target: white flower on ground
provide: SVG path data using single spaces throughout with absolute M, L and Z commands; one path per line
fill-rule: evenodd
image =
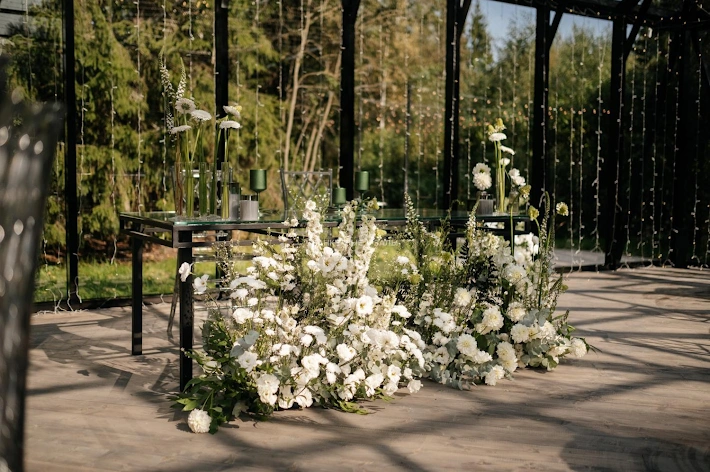
M 472 356 L 471 357 L 474 363 L 479 364 L 483 364 L 491 361 L 492 360 L 492 356 L 486 352 L 485 351 L 477 350 L 477 352 Z
M 272 406 L 276 403 L 277 397 L 276 393 L 279 387 L 279 381 L 277 377 L 271 374 L 262 374 L 256 381 L 257 391 L 262 402 Z
M 500 342 L 496 347 L 496 352 L 500 362 L 504 369 L 509 372 L 512 372 L 516 370 L 518 366 L 518 360 L 516 355 L 515 350 L 511 344 L 507 342 Z
M 179 271 L 180 277 L 182 282 L 186 282 L 186 281 L 188 277 L 191 272 L 191 264 L 187 262 L 185 262 L 180 266 Z
M 577 358 L 581 358 L 587 353 L 587 349 L 586 345 L 582 339 L 578 338 L 573 338 L 571 342 L 571 348 L 570 350 L 572 355 Z
M 494 366 L 485 376 L 485 383 L 490 386 L 495 386 L 498 380 L 504 378 L 505 374 L 505 370 L 500 366 Z
M 354 358 L 357 353 L 355 349 L 341 342 L 336 348 L 337 353 L 340 359 L 343 363 L 348 362 Z
M 170 127 L 169 133 L 174 135 L 183 132 L 190 130 L 192 127 L 189 125 L 183 125 L 179 126 L 175 126 L 171 128 Z
M 508 154 L 515 155 L 515 151 L 512 149 L 506 146 L 502 145 L 500 145 L 500 150 L 503 152 L 510 153 Z M 504 137 L 503 139 L 505 139 Z
M 237 361 L 241 367 L 245 369 L 247 372 L 251 372 L 258 364 L 258 356 L 254 352 L 246 351 L 237 357 Z
M 456 347 L 463 354 L 471 357 L 475 355 L 478 351 L 478 347 L 475 338 L 468 334 L 463 334 L 459 336 Z
M 279 392 L 279 396 L 278 403 L 279 407 L 285 410 L 290 409 L 293 405 L 294 401 L 294 397 L 291 385 L 281 385 Z
M 454 296 L 454 304 L 460 306 L 468 306 L 471 301 L 471 297 L 470 292 L 466 289 L 460 287 L 456 289 Z
M 417 392 L 421 389 L 422 385 L 421 381 L 417 379 L 412 379 L 407 385 L 407 387 L 410 393 L 412 393 L 412 394 Z
M 433 337 L 432 340 L 433 344 L 442 346 L 448 343 L 449 342 L 449 338 L 445 336 L 440 332 L 436 332 Z
M 241 124 L 239 122 L 231 120 L 225 120 L 220 122 L 220 129 L 239 129 L 241 128 Z
M 210 426 L 212 421 L 208 413 L 201 409 L 193 409 L 188 417 L 188 425 L 193 433 L 205 433 L 209 432 Z
M 186 98 L 179 98 L 175 104 L 175 108 L 178 113 L 183 114 L 189 114 L 193 112 L 196 108 L 194 101 Z
M 327 364 L 325 369 L 327 382 L 331 385 L 337 381 L 337 374 L 341 373 L 341 368 L 336 364 L 331 362 Z
M 384 380 L 384 376 L 380 373 L 376 373 L 369 376 L 365 379 L 365 385 L 366 395 L 370 396 L 374 395 L 376 389 L 381 385 Z
M 196 293 L 199 294 L 203 294 L 207 289 L 207 281 L 209 277 L 208 273 L 203 275 L 203 276 L 195 278 L 193 281 L 193 285 Z
M 498 132 L 494 133 L 493 133 L 489 136 L 489 140 L 493 142 L 499 142 L 503 140 L 507 139 L 507 137 L 504 133 Z
M 492 331 L 496 331 L 503 326 L 503 318 L 498 307 L 493 306 L 486 309 L 483 313 L 483 318 L 481 322 L 475 325 L 475 329 L 481 334 L 486 334 Z
M 568 216 L 569 214 L 569 209 L 566 203 L 562 202 L 561 202 L 556 205 L 556 213 L 562 216 Z
M 311 406 L 313 402 L 312 394 L 310 390 L 305 386 L 301 386 L 299 385 L 296 390 L 297 390 L 295 398 L 295 402 L 302 408 L 306 408 Z
M 212 119 L 212 115 L 208 112 L 204 110 L 193 110 L 191 113 L 192 118 L 198 121 L 202 121 L 202 122 L 211 120 Z

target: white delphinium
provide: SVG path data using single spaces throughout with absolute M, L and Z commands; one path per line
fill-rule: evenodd
M 191 411 L 188 417 L 188 425 L 192 432 L 197 433 L 205 433 L 209 432 L 212 419 L 207 412 L 201 409 L 196 408 Z

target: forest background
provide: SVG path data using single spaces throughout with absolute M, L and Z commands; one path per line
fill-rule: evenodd
M 77 141 L 80 256 L 82 263 L 118 263 L 125 257 L 126 240 L 119 236 L 118 212 L 172 209 L 173 142 L 165 127 L 165 99 L 159 73 L 161 51 L 177 84 L 181 60 L 186 66 L 189 93 L 200 107 L 214 113 L 214 6 L 211 0 L 74 0 L 77 109 Z M 296 170 L 332 169 L 338 176 L 341 9 L 339 0 L 264 1 L 231 0 L 229 10 L 230 101 L 243 106 L 240 131 L 231 135 L 229 156 L 243 187 L 248 187 L 248 168 L 269 169 L 269 185 L 263 205 L 274 208 L 281 206 L 280 167 Z M 371 193 L 391 207 L 401 207 L 406 187 L 418 207 L 440 207 L 442 200 L 445 35 L 445 0 L 363 0 L 356 28 L 356 169 L 371 172 Z M 551 53 L 549 126 L 546 153 L 552 157 L 555 195 L 570 205 L 571 217 L 558 231 L 561 246 L 598 251 L 604 245 L 599 236 L 598 169 L 604 157 L 611 41 L 609 29 L 575 27 L 555 38 Z M 678 85 L 667 59 L 671 35 L 642 28 L 627 64 L 627 151 L 631 172 L 617 190 L 629 194 L 625 252 L 662 262 L 668 255 L 673 222 L 668 220 L 673 193 L 675 152 Z M 527 178 L 531 163 L 530 131 L 535 47 L 534 9 L 510 19 L 506 32 L 491 32 L 480 1 L 472 5 L 462 39 L 459 192 L 463 199 L 476 197 L 469 174 L 475 163 L 492 160 L 492 147 L 485 142 L 485 124 L 501 116 L 508 128 L 506 145 L 517 151 L 512 162 Z M 35 101 L 63 101 L 63 48 L 61 6 L 59 0 L 44 0 L 27 7 L 25 14 L 10 26 L 1 53 L 13 56 L 10 82 Z M 65 227 L 64 148 L 59 144 L 43 239 L 44 265 L 62 265 L 65 258 Z M 696 191 L 694 253 L 699 264 L 707 264 L 709 193 L 695 178 Z M 698 122 L 707 122 L 698 90 Z M 215 155 L 213 135 L 207 141 L 209 157 Z M 709 170 L 707 160 L 702 160 L 697 176 Z M 709 150 L 705 136 L 699 149 Z M 664 74 L 668 85 L 658 90 Z

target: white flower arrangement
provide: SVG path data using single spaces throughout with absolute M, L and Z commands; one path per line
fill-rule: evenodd
M 493 385 L 512 374 L 520 365 L 553 369 L 565 355 L 580 356 L 586 354 L 587 345 L 583 339 L 571 337 L 572 328 L 567 324 L 567 315 L 554 316 L 558 296 L 565 288 L 561 279 L 550 276 L 551 240 L 555 235 L 547 233 L 547 216 L 539 226 L 539 235 L 516 235 L 516 252 L 513 258 L 508 241 L 480 228 L 472 212 L 468 223 L 464 247 L 457 251 L 446 244 L 440 235 L 429 233 L 418 220 L 411 203 L 408 199 L 408 237 L 414 238 L 415 268 L 421 279 L 418 284 L 412 284 L 402 302 L 413 315 L 408 326 L 420 333 L 425 343 L 426 376 L 438 382 L 464 389 L 477 382 Z
M 358 204 L 352 203 L 343 208 L 338 238 L 329 245 L 323 240 L 324 232 L 320 215 L 311 204 L 305 206 L 304 218 L 307 222 L 303 244 L 297 245 L 298 236 L 293 229 L 280 236 L 278 246 L 259 241 L 254 246 L 254 260 L 246 275 L 238 274 L 229 260 L 227 245 L 218 249 L 218 257 L 227 276 L 223 283 L 230 295 L 229 307 L 220 306 L 215 300 L 208 304 L 210 316 L 203 326 L 203 350 L 189 353 L 203 368 L 204 373 L 192 380 L 176 402 L 186 410 L 202 409 L 211 417 L 213 430 L 243 411 L 261 416 L 268 415 L 278 408 L 287 409 L 295 405 L 304 408 L 317 404 L 349 411 L 363 411 L 354 401 L 391 395 L 404 385 L 413 393 L 421 387 L 418 377 L 424 370 L 425 361 L 421 350 L 425 345 L 420 334 L 403 326 L 411 314 L 406 307 L 397 303 L 394 288 L 377 289 L 369 283 L 368 274 L 377 232 L 373 216 L 359 213 Z M 206 278 L 194 278 L 197 293 L 205 293 Z

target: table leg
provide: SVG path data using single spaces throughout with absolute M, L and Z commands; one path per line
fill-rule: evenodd
M 180 315 L 180 392 L 184 391 L 186 385 L 192 378 L 192 359 L 186 356 L 186 351 L 191 350 L 193 346 L 193 325 L 194 321 L 193 300 L 193 277 L 191 274 L 184 283 L 180 283 L 179 293 Z M 192 247 L 182 247 L 178 249 L 178 267 L 186 262 L 192 265 L 193 259 Z M 178 242 L 192 242 L 192 233 L 188 231 L 182 231 L 178 233 Z
M 134 236 L 132 239 L 132 328 L 131 349 L 132 355 L 138 355 L 142 354 L 142 314 L 143 292 L 143 275 L 142 271 L 143 241 L 139 238 Z

